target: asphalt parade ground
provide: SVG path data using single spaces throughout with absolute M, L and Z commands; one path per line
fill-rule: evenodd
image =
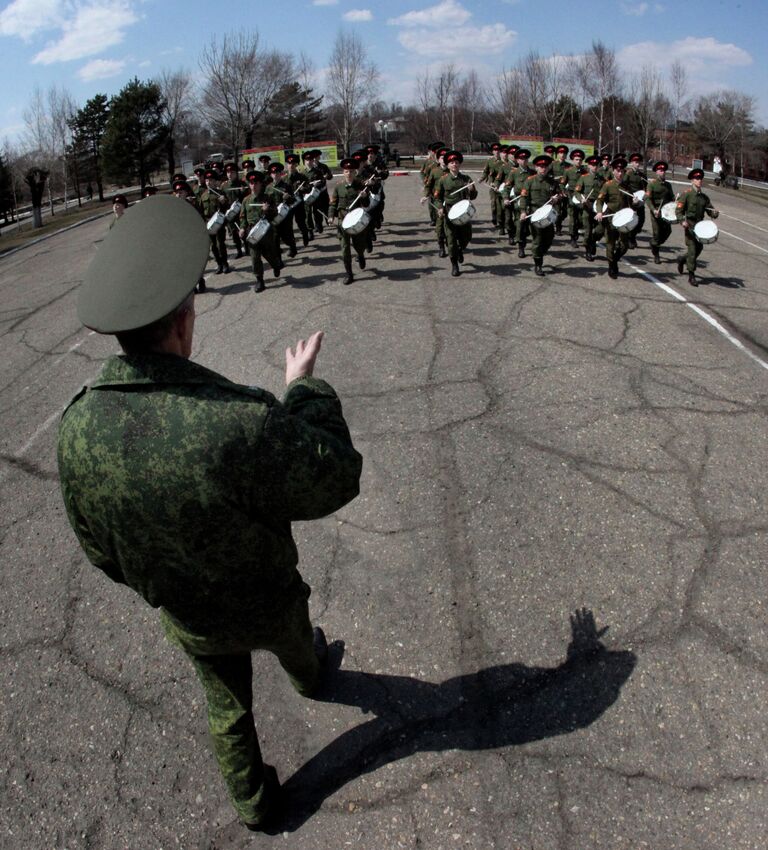
M 560 236 L 545 261 L 544 279 L 492 232 L 487 189 L 481 188 L 473 238 L 459 279 L 438 255 L 415 175 L 390 177 L 384 227 L 364 270 L 346 287 L 336 237 L 326 231 L 256 295 L 247 257 L 233 262 L 233 274 L 208 277 L 209 291 L 197 297 L 194 359 L 232 379 L 281 392 L 285 346 L 321 328 L 327 333 L 316 371 L 337 389 L 364 465 L 360 497 L 333 517 L 295 526 L 303 575 L 313 588 L 309 611 L 333 641 L 335 672 L 323 701 L 302 700 L 271 656 L 255 654 L 254 711 L 263 752 L 285 785 L 289 812 L 276 835 L 251 834 L 236 822 L 208 744 L 203 695 L 187 659 L 165 641 L 155 610 L 87 564 L 68 525 L 58 490 L 55 456 L 56 422 L 70 397 L 96 374 L 117 343 L 80 327 L 74 305 L 84 271 L 107 231 L 108 219 L 94 221 L 0 259 L 2 539 L 0 845 L 1 850 L 216 850 L 269 847 L 293 850 L 449 850 L 763 850 L 768 832 L 768 570 L 768 439 L 768 214 L 738 193 L 705 188 L 721 212 L 719 241 L 703 248 L 698 289 L 676 274 L 674 258 L 683 238 L 678 227 L 654 266 L 646 229 L 611 281 L 603 255 L 590 264 Z

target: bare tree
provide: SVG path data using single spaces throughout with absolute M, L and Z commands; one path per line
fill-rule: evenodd
M 454 99 L 458 129 L 462 143 L 461 146 L 466 150 L 471 152 L 474 146 L 477 121 L 477 116 L 483 111 L 485 99 L 483 89 L 476 71 L 473 69 L 466 74 L 457 87 Z
M 504 132 L 512 136 L 519 134 L 522 130 L 522 123 L 526 102 L 526 87 L 524 75 L 520 67 L 515 67 L 508 69 L 504 68 L 496 79 L 494 85 L 489 89 L 488 100 L 491 110 L 496 114 L 494 123 L 502 129 L 502 136 Z M 491 126 L 487 129 L 496 129 Z
M 542 57 L 533 49 L 523 59 L 524 72 L 528 82 L 528 112 L 531 120 L 536 122 L 535 131 L 544 134 L 549 139 L 554 138 L 571 108 L 571 101 L 567 96 L 570 90 L 569 66 L 564 57 L 554 54 L 549 57 Z
M 674 123 L 672 149 L 672 173 L 674 174 L 676 158 L 678 154 L 677 145 L 677 135 L 679 123 L 683 117 L 687 108 L 688 78 L 686 68 L 679 60 L 675 60 L 671 65 L 669 74 L 672 97 L 672 114 Z
M 597 152 L 601 151 L 607 143 L 603 141 L 605 136 L 605 124 L 608 117 L 606 113 L 611 102 L 615 102 L 621 91 L 619 71 L 614 51 L 599 41 L 594 41 L 590 52 L 583 56 L 577 66 L 577 75 L 579 83 L 587 95 L 590 102 L 589 109 L 597 126 Z
M 70 182 L 68 149 L 72 141 L 72 132 L 70 123 L 77 110 L 75 102 L 71 94 L 66 89 L 53 86 L 48 90 L 48 112 L 50 124 L 50 134 L 52 145 L 52 167 L 57 167 L 61 177 L 64 209 L 68 209 L 69 188 Z
M 327 89 L 329 104 L 336 108 L 329 114 L 335 126 L 344 152 L 348 155 L 352 138 L 365 115 L 365 107 L 376 96 L 379 79 L 379 72 L 375 65 L 368 60 L 366 49 L 357 35 L 340 31 L 336 38 L 329 63 Z
M 177 138 L 177 132 L 192 107 L 193 82 L 190 74 L 184 70 L 171 71 L 163 70 L 155 82 L 160 90 L 163 103 L 163 116 L 164 122 L 168 129 L 168 134 L 166 142 L 166 155 L 170 179 L 176 170 L 175 157 Z
M 655 65 L 650 64 L 643 66 L 638 76 L 633 77 L 632 84 L 631 101 L 634 138 L 644 155 L 648 149 L 654 133 L 668 118 L 671 111 L 670 103 L 662 93 L 662 81 L 660 73 Z
M 728 165 L 740 158 L 742 177 L 745 152 L 745 141 L 754 128 L 755 98 L 736 91 L 725 90 L 700 98 L 694 110 L 694 129 L 700 140 L 710 152 L 719 155 L 727 169 Z

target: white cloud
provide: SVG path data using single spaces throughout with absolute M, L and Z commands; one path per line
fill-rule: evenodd
M 436 5 L 420 10 L 412 11 L 387 21 L 391 25 L 410 27 L 447 28 L 464 24 L 471 18 L 471 13 L 455 0 L 443 0 Z
M 17 0 L 13 0 L 0 14 L 0 35 L 17 36 L 28 42 L 35 33 L 58 28 L 61 24 L 62 18 L 60 0 Z
M 429 57 L 479 55 L 496 54 L 501 52 L 512 44 L 517 36 L 517 32 L 507 29 L 502 23 L 478 27 L 466 27 L 439 30 L 423 29 L 407 30 L 399 34 L 398 39 L 403 46 L 410 51 L 419 55 Z
M 339 0 L 312 0 L 312 5 L 319 6 L 329 6 L 338 4 Z
M 724 68 L 750 66 L 753 62 L 751 55 L 743 49 L 731 43 L 722 43 L 711 37 L 702 38 L 689 37 L 671 43 L 653 42 L 640 42 L 624 48 L 616 55 L 622 67 L 630 71 L 639 70 L 644 66 L 651 64 L 666 68 L 676 60 L 682 61 L 689 74 L 710 74 L 722 72 Z
M 342 16 L 345 21 L 354 22 L 362 22 L 371 21 L 373 18 L 372 11 L 365 9 L 354 9 L 347 12 Z
M 57 62 L 70 61 L 101 53 L 106 49 L 122 42 L 124 38 L 124 29 L 137 21 L 138 17 L 126 0 L 96 0 L 88 5 L 79 4 L 74 11 L 74 15 L 62 23 L 62 35 L 58 41 L 49 43 L 32 61 L 39 64 L 51 64 Z
M 143 68 L 149 67 L 152 63 L 151 60 L 144 60 L 139 63 L 138 62 L 138 67 Z
M 646 2 L 642 2 L 634 5 L 626 3 L 621 4 L 625 15 L 641 17 L 649 10 L 649 4 Z
M 112 77 L 122 72 L 127 62 L 120 60 L 115 60 L 95 59 L 83 66 L 77 73 L 78 78 L 85 82 Z

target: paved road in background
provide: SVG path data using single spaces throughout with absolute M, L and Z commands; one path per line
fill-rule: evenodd
M 365 271 L 343 287 L 336 239 L 325 233 L 258 296 L 244 258 L 229 276 L 209 276 L 210 291 L 198 298 L 194 359 L 234 379 L 280 391 L 285 346 L 321 327 L 327 334 L 317 372 L 336 386 L 365 464 L 360 497 L 333 517 L 295 527 L 303 574 L 313 588 L 310 611 L 335 643 L 338 671 L 327 702 L 301 700 L 270 656 L 255 655 L 255 714 L 265 757 L 286 784 L 291 814 L 277 836 L 251 835 L 236 823 L 208 746 L 203 696 L 186 659 L 165 643 L 155 611 L 85 563 L 66 521 L 58 490 L 54 450 L 57 418 L 72 393 L 95 375 L 116 344 L 77 325 L 74 301 L 85 269 L 107 230 L 107 219 L 93 222 L 1 260 L 0 458 L 2 555 L 0 849 L 228 848 L 567 850 L 763 849 L 768 831 L 768 727 L 767 546 L 768 215 L 735 193 L 711 191 L 722 212 L 720 241 L 704 248 L 699 289 L 676 274 L 671 247 L 654 267 L 645 233 L 617 282 L 609 279 L 604 259 L 590 265 L 557 239 L 541 280 L 490 231 L 487 191 L 481 190 L 473 244 L 459 280 L 438 257 L 414 175 L 389 179 L 385 228 Z

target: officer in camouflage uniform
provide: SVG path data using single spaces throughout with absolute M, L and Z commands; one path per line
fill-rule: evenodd
M 624 177 L 627 161 L 624 157 L 618 156 L 612 162 L 612 178 L 606 181 L 601 188 L 597 200 L 597 210 L 596 221 L 602 223 L 605 215 L 613 215 L 621 209 L 628 207 L 631 199 L 627 195 L 627 190 L 624 185 Z M 614 279 L 618 278 L 618 262 L 628 249 L 629 234 L 614 227 L 611 218 L 606 220 L 605 232 L 606 254 L 609 265 L 609 276 Z
M 449 151 L 445 155 L 448 171 L 438 182 L 433 191 L 433 197 L 438 209 L 438 217 L 443 219 L 444 223 L 447 247 L 452 267 L 451 276 L 460 276 L 459 264 L 464 262 L 463 252 L 473 237 L 471 221 L 461 225 L 452 222 L 449 215 L 452 207 L 459 201 L 477 199 L 477 190 L 469 176 L 460 173 L 459 168 L 464 156 L 458 151 Z M 459 191 L 463 187 L 467 187 L 463 191 Z
M 595 154 L 586 159 L 587 169 L 586 173 L 582 174 L 575 187 L 575 191 L 584 196 L 584 202 L 582 206 L 582 222 L 584 230 L 585 259 L 591 262 L 595 260 L 596 245 L 603 234 L 603 226 L 595 221 L 594 205 L 604 181 L 598 170 L 599 159 Z
M 645 202 L 650 212 L 652 228 L 652 237 L 650 245 L 655 264 L 661 264 L 659 248 L 667 241 L 671 233 L 671 223 L 662 218 L 661 209 L 665 204 L 674 201 L 674 192 L 670 183 L 665 179 L 669 164 L 664 161 L 658 161 L 653 168 L 655 176 L 652 180 L 648 181 L 646 189 Z
M 243 198 L 239 221 L 241 238 L 245 240 L 251 259 L 252 269 L 256 279 L 255 292 L 261 292 L 265 290 L 263 259 L 267 261 L 273 270 L 274 277 L 278 278 L 283 266 L 277 229 L 272 225 L 257 243 L 246 240 L 248 235 L 253 227 L 264 218 L 271 223 L 276 214 L 275 196 L 265 191 L 265 174 L 259 171 L 250 171 L 247 176 L 250 192 Z
M 526 179 L 521 192 L 521 220 L 526 222 L 531 213 L 546 204 L 556 205 L 561 198 L 559 181 L 554 178 L 550 171 L 553 159 L 545 153 L 536 157 L 532 162 L 537 172 Z M 544 227 L 531 225 L 532 243 L 532 254 L 534 261 L 534 268 L 536 276 L 544 276 L 543 265 L 543 259 L 553 242 L 555 233 L 555 226 L 551 223 Z
M 638 153 L 632 153 L 629 158 L 624 181 L 624 188 L 633 194 L 639 191 L 645 192 L 648 181 L 642 168 L 642 156 Z M 638 217 L 638 222 L 629 236 L 628 243 L 630 249 L 637 249 L 636 235 L 642 230 L 645 220 L 645 200 L 630 202 Z
M 364 252 L 368 242 L 367 228 L 358 234 L 350 235 L 342 226 L 344 217 L 351 209 L 359 207 L 367 208 L 369 204 L 370 194 L 363 184 L 357 177 L 358 163 L 354 158 L 345 158 L 340 163 L 345 179 L 334 186 L 329 209 L 329 224 L 333 224 L 338 215 L 338 233 L 346 275 L 343 282 L 348 285 L 353 282 L 351 251 L 354 245 L 359 267 L 365 270 L 366 264 Z
M 237 814 L 249 829 L 265 829 L 280 806 L 280 787 L 275 768 L 263 764 L 252 713 L 252 650 L 263 649 L 276 655 L 298 693 L 311 697 L 321 684 L 328 647 L 321 629 L 313 630 L 308 613 L 309 588 L 298 571 L 291 523 L 327 516 L 357 496 L 361 466 L 334 390 L 312 374 L 322 335 L 318 332 L 286 354 L 286 392 L 282 404 L 266 390 L 237 384 L 189 360 L 194 326 L 194 285 L 206 263 L 209 245 L 204 222 L 191 206 L 168 194 L 134 208 L 104 241 L 88 271 L 79 295 L 78 315 L 87 328 L 116 335 L 124 353 L 107 359 L 99 378 L 75 397 L 61 419 L 58 438 L 58 467 L 64 503 L 70 523 L 88 559 L 114 581 L 129 586 L 159 611 L 167 636 L 189 656 L 205 692 L 214 751 Z
M 492 224 L 495 228 L 498 224 L 498 219 L 496 205 L 496 191 L 493 187 L 496 171 L 501 161 L 500 153 L 501 145 L 499 142 L 494 142 L 491 146 L 492 155 L 486 162 L 479 182 L 489 182 L 489 198 L 492 214 Z
M 676 207 L 676 219 L 681 222 L 685 234 L 686 254 L 680 255 L 677 260 L 678 273 L 683 275 L 683 269 L 687 264 L 688 276 L 688 282 L 693 286 L 699 286 L 695 275 L 697 264 L 697 259 L 703 249 L 703 244 L 694 236 L 694 228 L 696 224 L 704 219 L 706 213 L 713 219 L 719 218 L 719 211 L 713 208 L 710 199 L 702 190 L 704 174 L 703 170 L 696 168 L 689 171 L 688 178 L 692 184 L 691 189 L 687 190 L 678 200 Z

